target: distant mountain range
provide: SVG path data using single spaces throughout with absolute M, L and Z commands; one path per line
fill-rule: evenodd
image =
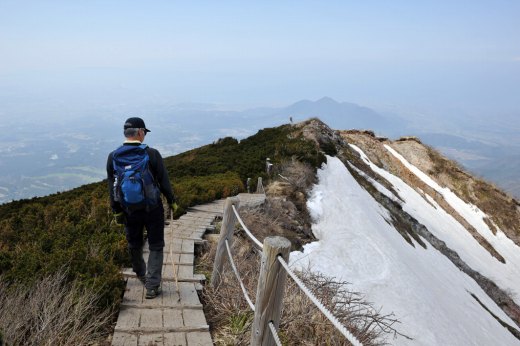
M 152 130 L 147 139 L 149 145 L 156 147 L 166 156 L 182 152 L 216 140 L 221 137 L 230 136 L 240 139 L 251 135 L 259 128 L 278 126 L 292 120 L 296 122 L 312 117 L 317 117 L 336 129 L 368 129 L 381 136 L 393 138 L 408 135 L 420 137 L 423 142 L 437 148 L 449 157 L 458 161 L 475 174 L 490 180 L 520 198 L 520 142 L 513 127 L 506 124 L 487 126 L 483 122 L 468 121 L 466 126 L 463 118 L 450 120 L 442 117 L 438 119 L 412 114 L 376 110 L 349 102 L 339 102 L 326 96 L 315 101 L 302 100 L 285 107 L 260 107 L 242 110 L 227 110 L 222 106 L 188 103 L 177 105 L 166 103 L 162 105 L 144 106 L 137 110 L 120 106 L 108 107 L 96 112 L 90 110 L 83 116 L 71 118 L 63 117 L 63 122 L 34 125 L 34 121 L 24 116 L 4 121 L 0 128 L 10 128 L 0 149 L 0 163 L 4 170 L 0 178 L 0 203 L 18 199 L 44 195 L 69 189 L 82 184 L 103 179 L 106 155 L 122 141 L 121 124 L 128 115 L 141 115 Z
M 486 123 L 479 123 L 468 118 L 466 128 L 463 117 L 455 119 L 451 122 L 442 117 L 438 119 L 418 119 L 412 115 L 400 114 L 382 111 L 378 111 L 347 102 L 339 102 L 327 97 L 315 101 L 303 100 L 292 105 L 272 112 L 282 118 L 291 116 L 299 121 L 309 117 L 318 117 L 333 128 L 338 129 L 367 129 L 373 131 L 381 136 L 393 138 L 410 135 L 419 137 L 423 143 L 427 144 L 439 150 L 450 158 L 456 160 L 473 173 L 496 184 L 520 199 L 520 146 L 519 139 L 516 133 L 508 131 L 508 125 L 504 123 L 502 128 L 496 128 L 491 122 L 486 129 Z M 435 121 L 439 123 L 434 127 L 429 125 Z M 457 131 L 453 130 L 454 125 L 459 126 Z

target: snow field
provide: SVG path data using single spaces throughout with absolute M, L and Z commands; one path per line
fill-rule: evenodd
M 426 249 L 410 246 L 393 227 L 385 221 L 389 218 L 388 212 L 375 201 L 357 182 L 339 159 L 327 156 L 327 163 L 318 173 L 319 183 L 313 188 L 308 207 L 314 220 L 313 231 L 319 241 L 306 245 L 303 252 L 291 252 L 290 263 L 297 268 L 309 268 L 351 283 L 353 289 L 366 294 L 368 300 L 382 307 L 382 313 L 394 312 L 402 324 L 396 325 L 397 329 L 415 340 L 399 337 L 390 341 L 397 345 L 518 345 L 519 341 L 503 327 L 471 297 L 470 292 L 474 294 L 494 313 L 507 323 L 515 325 L 492 300 L 482 290 L 475 281 L 459 270 L 442 254 L 430 246 Z M 392 183 L 406 204 L 412 204 L 408 199 L 409 190 L 403 195 L 404 186 L 399 187 Z M 414 191 L 418 198 L 432 210 L 437 210 Z M 438 220 L 448 216 L 436 213 L 431 216 Z M 413 207 L 423 212 L 424 204 Z

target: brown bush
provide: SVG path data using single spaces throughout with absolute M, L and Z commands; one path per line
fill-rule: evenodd
M 286 183 L 290 184 L 293 190 L 292 192 L 301 192 L 306 193 L 313 184 L 316 183 L 316 169 L 307 163 L 302 162 L 297 160 L 293 158 L 292 160 L 281 163 L 278 168 L 277 172 L 282 180 Z
M 66 271 L 62 270 L 57 273 L 37 281 L 34 285 L 29 287 L 18 284 L 8 286 L 0 277 L 0 329 L 7 345 L 91 345 L 97 342 L 101 342 L 106 333 L 103 329 L 108 325 L 112 317 L 112 310 L 100 311 L 96 304 L 100 297 L 97 293 L 80 287 L 78 283 L 66 284 Z
M 241 208 L 240 213 L 243 220 L 248 227 L 256 236 L 262 242 L 267 236 L 283 236 L 290 240 L 292 245 L 292 250 L 301 250 L 303 245 L 316 239 L 312 234 L 310 217 L 307 210 L 299 210 L 293 201 L 283 197 L 267 197 L 264 204 L 255 208 Z

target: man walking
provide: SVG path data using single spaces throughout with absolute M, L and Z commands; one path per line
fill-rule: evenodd
M 123 145 L 109 154 L 107 162 L 107 172 L 111 207 L 117 224 L 124 224 L 127 242 L 133 269 L 139 280 L 146 285 L 146 299 L 152 299 L 161 293 L 161 276 L 163 263 L 164 233 L 164 210 L 160 196 L 162 192 L 173 212 L 178 208 L 161 155 L 157 150 L 142 144 L 148 131 L 143 120 L 137 117 L 133 117 L 126 120 L 124 127 L 125 140 Z M 143 257 L 143 231 L 145 227 L 147 231 L 150 252 L 147 266 Z

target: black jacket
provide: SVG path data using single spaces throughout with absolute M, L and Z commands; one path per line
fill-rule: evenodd
M 161 192 L 166 197 L 168 205 L 174 203 L 175 199 L 169 179 L 168 174 L 165 168 L 162 157 L 158 150 L 148 147 L 146 149 L 149 156 L 149 164 L 150 170 Z M 115 177 L 114 178 L 113 156 L 113 152 L 111 152 L 108 157 L 106 166 L 108 182 L 108 186 L 110 194 L 110 204 L 114 213 L 118 213 L 123 211 L 123 209 L 119 203 L 114 200 L 114 193 L 113 188 Z M 142 143 L 125 143 L 122 145 L 132 145 L 137 146 Z

